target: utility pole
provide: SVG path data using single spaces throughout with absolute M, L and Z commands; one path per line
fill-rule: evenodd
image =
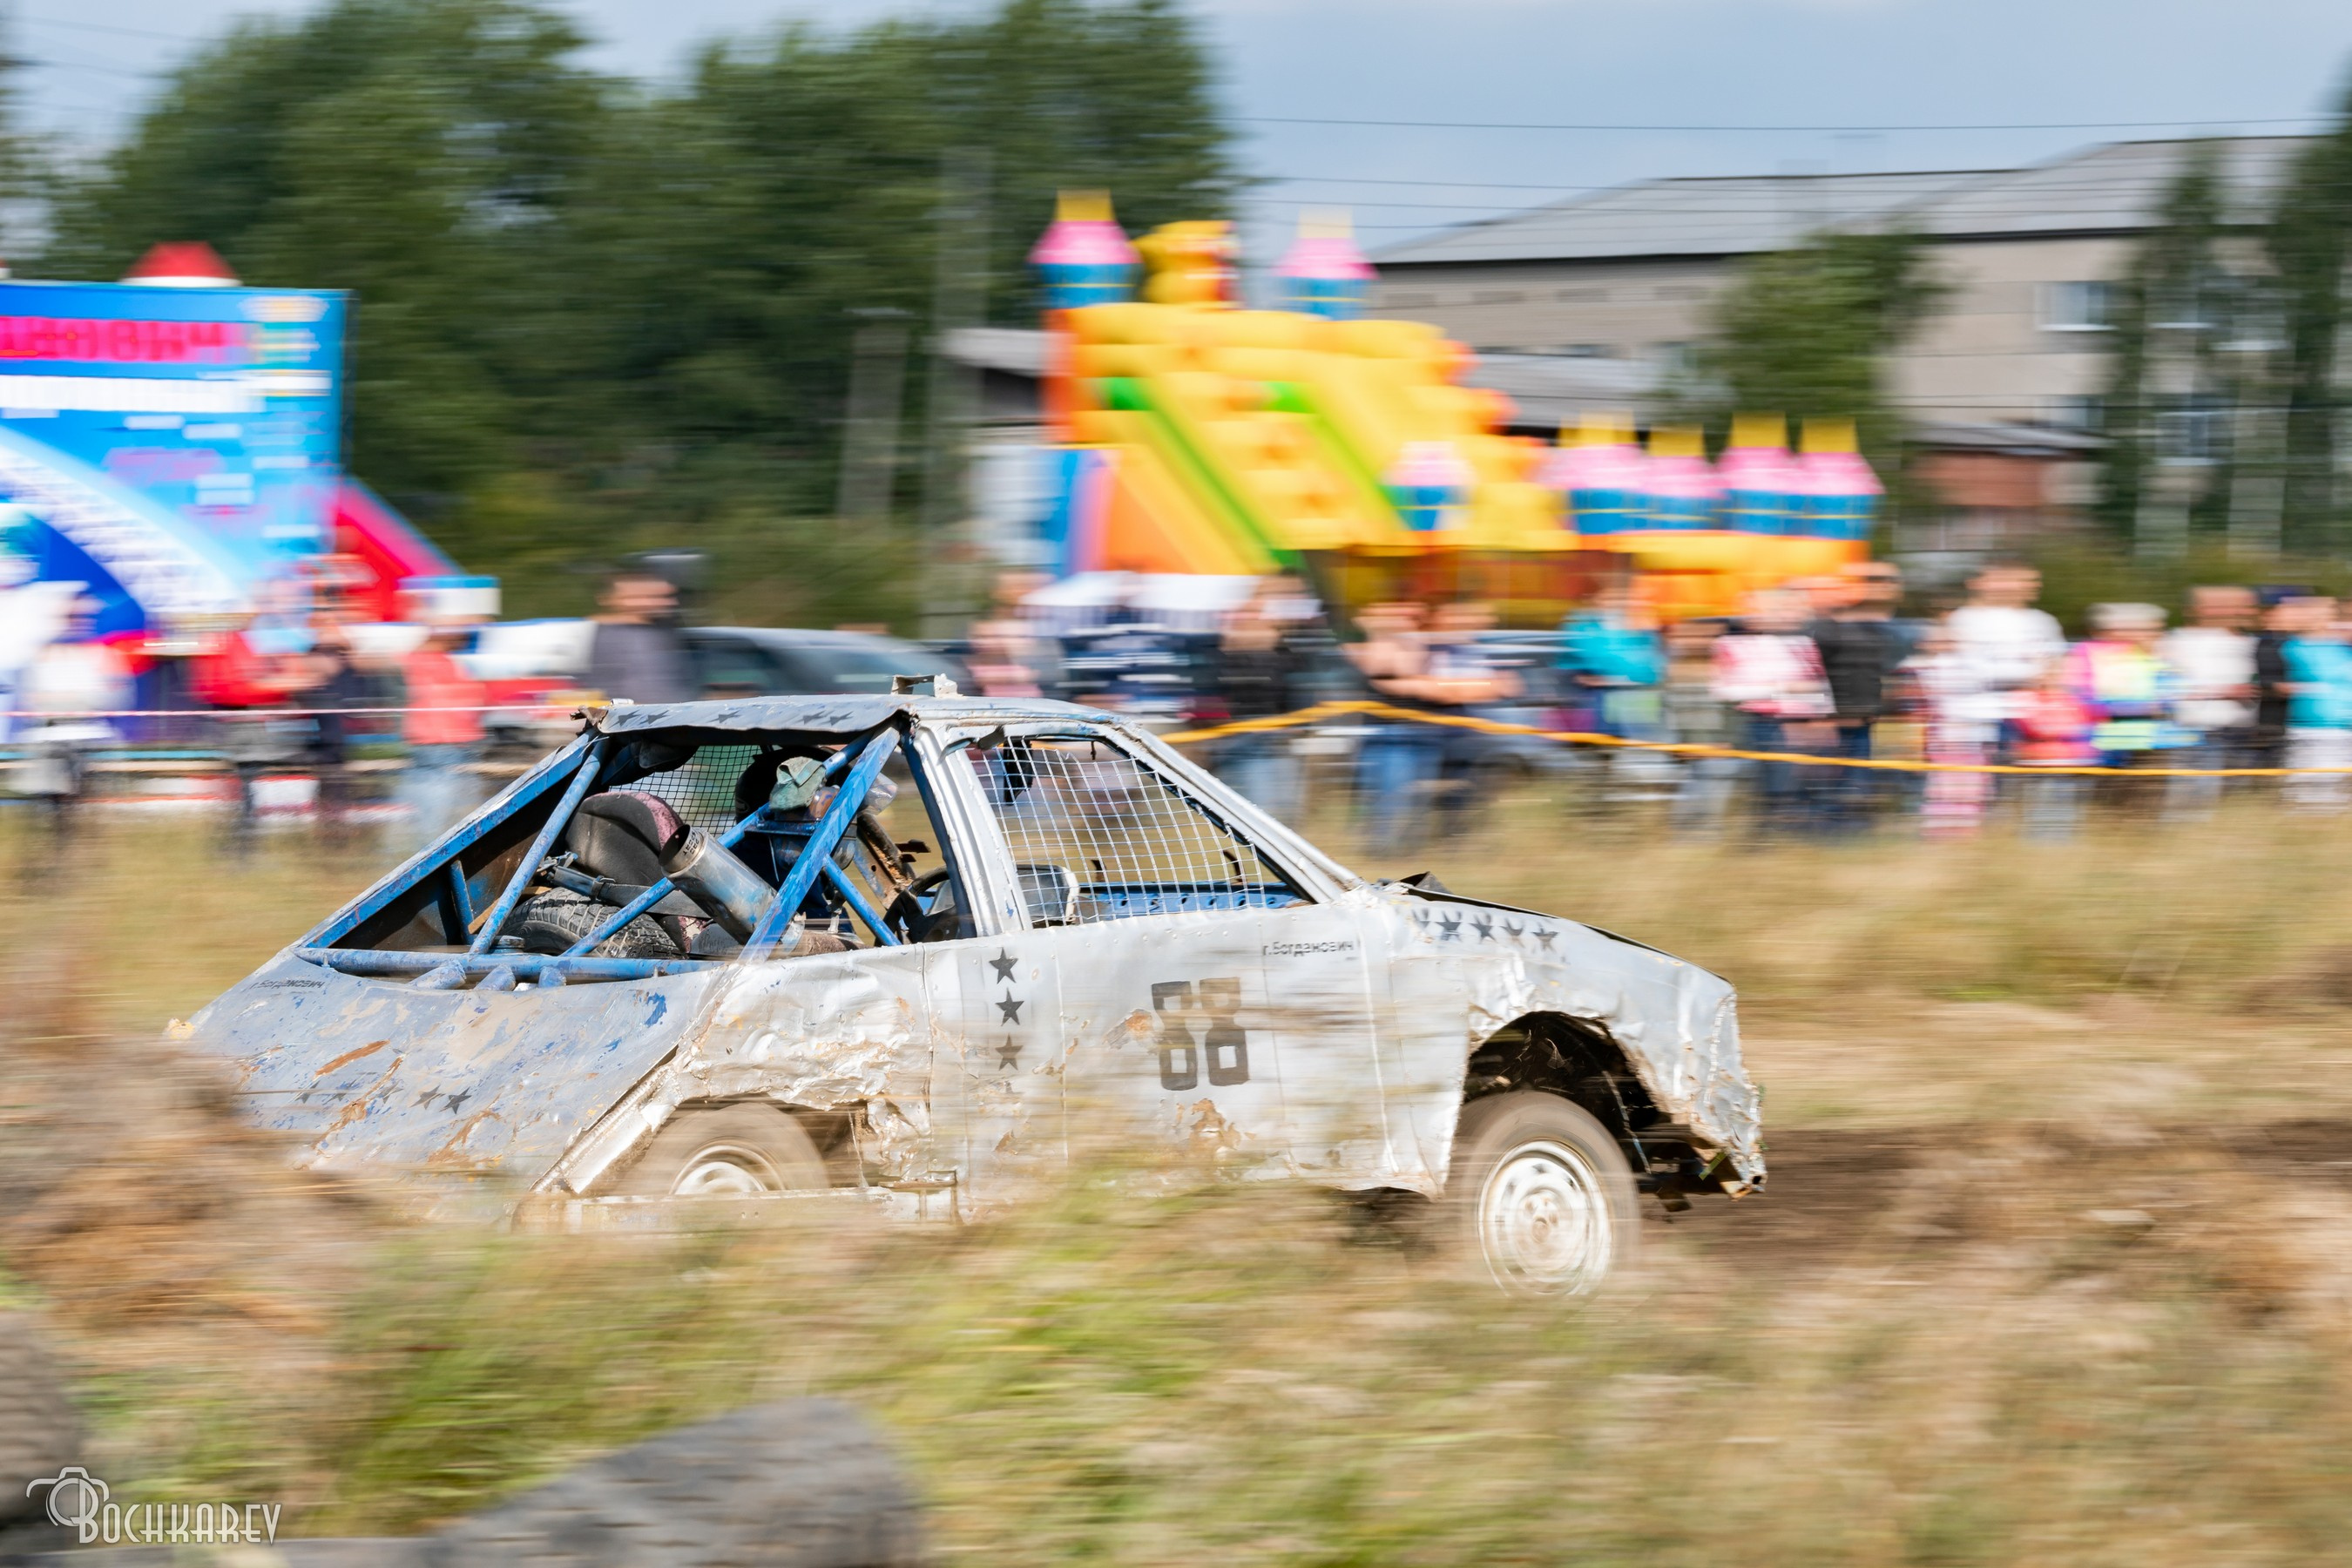
M 976 374 L 948 353 L 950 333 L 985 324 L 987 298 L 991 158 L 985 148 L 950 148 L 942 156 L 927 411 L 928 425 L 922 508 L 921 631 L 928 637 L 951 637 L 969 594 L 962 560 L 974 542 L 961 536 L 967 511 L 968 444 L 977 408 Z
M 862 322 L 855 335 L 835 512 L 841 522 L 876 527 L 888 522 L 893 497 L 908 331 L 907 312 L 891 307 L 851 310 Z

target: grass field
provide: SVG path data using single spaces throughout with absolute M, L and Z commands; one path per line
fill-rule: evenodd
M 1412 863 L 1464 891 L 1533 904 L 1654 942 L 1737 981 L 1775 1171 L 1766 1195 L 1652 1223 L 1643 1273 L 1591 1304 L 1504 1300 L 1320 1194 L 1184 1183 L 1141 1188 L 1095 1170 L 1003 1221 L 957 1230 L 886 1230 L 822 1216 L 782 1229 L 647 1240 L 509 1236 L 402 1225 L 370 1190 L 291 1173 L 156 1037 L 369 877 L 373 867 L 289 838 L 234 868 L 163 826 L 110 827 L 0 896 L 11 1005 L 0 1030 L 0 1236 L 12 1294 L 44 1310 L 75 1363 L 117 1487 L 283 1500 L 303 1533 L 411 1530 L 656 1429 L 758 1397 L 834 1391 L 868 1409 L 909 1456 L 942 1557 L 991 1563 L 2215 1564 L 2341 1562 L 2352 1531 L 2352 857 L 2342 827 L 2236 810 L 2192 837 L 2120 824 L 2072 846 L 1867 844 L 1763 848 L 1674 844 L 1529 798 Z

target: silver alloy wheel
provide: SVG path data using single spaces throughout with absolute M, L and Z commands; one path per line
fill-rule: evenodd
M 772 1163 L 759 1152 L 736 1143 L 719 1142 L 697 1151 L 685 1163 L 672 1188 L 672 1196 L 719 1196 L 757 1195 L 783 1190 L 783 1182 Z
M 1513 1148 L 1498 1161 L 1479 1191 L 1476 1226 L 1486 1262 L 1498 1282 L 1509 1289 L 1540 1294 L 1580 1294 L 1594 1289 L 1608 1274 L 1615 1254 L 1615 1226 L 1602 1176 L 1582 1154 L 1560 1142 L 1540 1139 Z

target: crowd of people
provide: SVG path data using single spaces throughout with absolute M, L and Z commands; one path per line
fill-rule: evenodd
M 1499 632 L 1490 605 L 1395 599 L 1363 605 L 1343 637 L 1297 578 L 1268 577 L 1211 623 L 1175 626 L 1130 611 L 1059 626 L 1034 608 L 1035 584 L 1012 577 L 959 648 L 982 695 L 1062 698 L 1125 710 L 1160 728 L 1224 729 L 1202 753 L 1233 786 L 1282 819 L 1300 821 L 1307 805 L 1310 756 L 1346 782 L 1358 822 L 1371 841 L 1399 846 L 1461 825 L 1503 771 L 1581 773 L 1593 801 L 1660 801 L 1676 831 L 1842 836 L 1897 823 L 1937 837 L 1971 835 L 1999 808 L 2041 838 L 2070 836 L 2095 801 L 2186 820 L 2211 811 L 2228 788 L 2278 788 L 2294 809 L 2328 813 L 2352 806 L 2352 626 L 2333 599 L 2311 591 L 2213 585 L 2191 589 L 2180 626 L 2150 603 L 2097 604 L 2075 642 L 2038 603 L 2042 581 L 2031 565 L 1998 561 L 1975 573 L 1960 603 L 1909 617 L 1897 566 L 1868 562 L 1752 595 L 1738 616 L 1659 622 L 1633 583 L 1611 585 L 1549 632 Z M 460 661 L 474 626 L 422 616 L 423 636 L 394 658 L 372 657 L 331 600 L 294 614 L 264 615 L 223 641 L 189 693 L 212 714 L 215 742 L 236 783 L 240 839 L 251 832 L 259 779 L 291 771 L 315 777 L 320 819 L 335 831 L 350 805 L 351 710 L 399 710 L 369 727 L 403 742 L 396 790 L 417 843 L 479 799 L 488 688 Z M 45 715 L 16 729 L 17 791 L 62 805 L 79 796 L 81 758 L 121 734 L 102 715 L 131 705 L 131 673 L 81 606 L 15 676 L 15 705 Z M 589 647 L 585 685 L 613 697 L 663 703 L 699 695 L 668 581 L 632 572 L 609 584 Z M 1390 709 L 1315 726 L 1226 729 L 1349 697 Z M 1532 732 L 1575 732 L 1635 743 L 1623 748 L 1560 746 Z M 2305 770 L 2284 779 L 2232 780 L 2231 769 Z M 1510 731 L 1444 722 L 1463 718 L 1507 721 Z M 1857 769 L 1869 761 L 1942 766 Z
M 0 671 L 0 707 L 11 715 L 0 735 L 21 759 L 10 792 L 43 806 L 57 826 L 68 826 L 92 756 L 141 741 L 194 741 L 164 760 L 218 762 L 232 784 L 234 844 L 252 841 L 267 777 L 289 776 L 310 781 L 316 818 L 330 839 L 348 837 L 357 795 L 352 750 L 361 739 L 396 743 L 397 838 L 417 848 L 486 796 L 482 766 L 497 692 L 462 662 L 480 626 L 478 619 L 415 605 L 415 633 L 391 649 L 362 637 L 352 608 L 329 594 L 272 601 L 258 614 L 206 639 L 203 657 L 190 659 L 171 712 L 141 716 L 134 663 L 93 629 L 94 602 L 76 600 L 13 671 Z M 591 636 L 582 690 L 645 703 L 692 700 L 701 693 L 677 622 L 677 595 L 669 581 L 647 572 L 622 572 L 605 586 Z
M 2071 836 L 2093 802 L 2189 820 L 2212 810 L 2226 788 L 2278 787 L 2280 780 L 2232 784 L 2231 769 L 2352 770 L 2352 626 L 2331 597 L 2294 588 L 2195 587 L 2179 626 L 2158 605 L 2112 602 L 2091 607 L 2085 637 L 2073 642 L 2039 600 L 2040 574 L 2024 563 L 1995 562 L 1973 574 L 1963 601 L 1927 616 L 1905 616 L 1902 574 L 1893 563 L 1872 562 L 1752 595 L 1738 616 L 1658 623 L 1633 584 L 1607 589 L 1545 639 L 1492 632 L 1494 615 L 1481 604 L 1367 605 L 1340 651 L 1368 696 L 1435 717 L 1477 715 L 1628 742 L 1715 748 L 1748 756 L 1587 748 L 1580 765 L 1670 803 L 1679 830 L 1709 833 L 1740 821 L 1761 832 L 1839 836 L 1896 821 L 1936 837 L 1973 834 L 1999 806 L 2036 838 Z M 1497 741 L 1461 728 L 1392 718 L 1363 726 L 1353 773 L 1360 818 L 1377 842 L 1402 841 L 1470 795 Z M 1267 616 L 1274 588 L 1229 617 L 1214 664 L 1226 710 L 1244 718 L 1305 704 L 1297 656 L 1283 649 L 1312 623 Z M 1216 764 L 1233 784 L 1281 816 L 1297 811 L 1297 783 L 1278 731 L 1227 740 Z M 2284 779 L 2282 795 L 2297 810 L 2333 812 L 2352 805 L 2352 773 L 2313 771 Z M 1944 764 L 1916 769 L 1835 766 L 1869 761 Z

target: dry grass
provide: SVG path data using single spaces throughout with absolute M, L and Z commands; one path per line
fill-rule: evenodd
M 918 1466 L 943 1554 L 1002 1563 L 1467 1563 L 2298 1564 L 2339 1560 L 2352 1533 L 2352 1154 L 2341 1000 L 2320 983 L 2344 921 L 2352 849 L 2250 814 L 2193 840 L 2110 839 L 2028 858 L 2000 843 L 1739 851 L 1654 844 L 1524 804 L 1429 860 L 1452 886 L 1584 916 L 1708 963 L 1742 983 L 1779 1175 L 1767 1197 L 1654 1226 L 1651 1267 L 1601 1301 L 1568 1308 L 1499 1300 L 1314 1193 L 1082 1181 L 995 1225 L 891 1233 L 821 1218 L 773 1232 L 632 1242 L 403 1228 L 362 1189 L 289 1176 L 268 1147 L 234 1133 L 212 1082 L 155 1043 L 155 1025 L 202 1002 L 369 874 L 283 847 L 226 878 L 171 833 L 123 830 L 88 847 L 78 877 L 0 903 L 17 1002 L 1 1042 L 0 1241 L 12 1271 L 68 1337 L 104 1431 L 106 1474 L 159 1490 L 286 1500 L 307 1531 L 409 1529 L 648 1431 L 755 1396 L 838 1390 L 876 1414 Z

